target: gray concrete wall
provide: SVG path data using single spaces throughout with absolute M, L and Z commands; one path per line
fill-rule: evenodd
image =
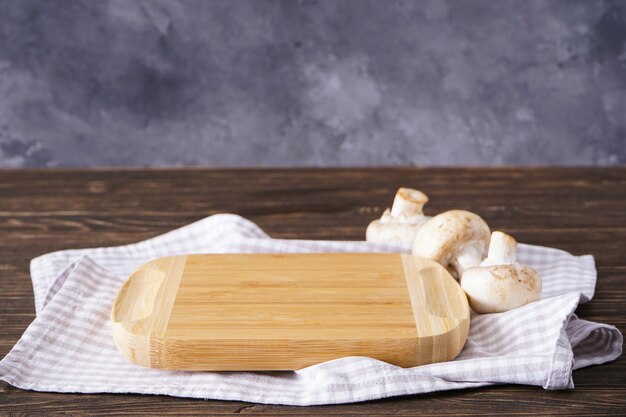
M 506 164 L 611 165 L 626 163 L 626 1 L 495 0 L 421 1 L 377 0 L 266 1 L 0 0 L 0 167 L 89 166 L 249 166 L 498 165 Z

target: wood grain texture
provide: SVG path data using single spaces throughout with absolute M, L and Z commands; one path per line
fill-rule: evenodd
M 175 370 L 236 371 L 267 371 L 296 370 L 323 362 L 349 356 L 368 356 L 403 367 L 409 367 L 451 360 L 460 352 L 467 338 L 469 323 L 469 306 L 465 295 L 458 284 L 442 266 L 428 259 L 396 254 L 323 254 L 200 254 L 161 258 L 146 263 L 131 274 L 120 290 L 112 306 L 112 333 L 119 350 L 132 362 L 152 368 Z
M 161 355 L 154 355 L 153 351 L 161 352 L 178 289 L 186 266 L 187 256 L 176 256 L 157 259 L 149 262 L 136 270 L 122 286 L 114 301 L 111 313 L 112 329 L 112 336 L 118 348 L 130 361 L 143 366 L 163 369 L 164 365 Z
M 389 206 L 399 185 L 422 189 L 431 198 L 424 211 L 429 214 L 462 207 L 480 214 L 492 228 L 513 234 L 520 242 L 558 247 L 578 255 L 589 253 L 595 255 L 599 278 L 594 299 L 576 310 L 580 318 L 610 323 L 626 331 L 626 168 L 454 169 L 406 169 L 254 170 L 108 170 L 0 171 L 0 355 L 6 354 L 35 316 L 28 266 L 31 257 L 61 249 L 125 244 L 151 237 L 217 212 L 235 212 L 250 218 L 274 237 L 313 239 L 362 239 L 367 224 Z M 54 394 L 24 391 L 0 382 L 0 415 L 116 415 L 122 411 L 129 415 L 223 415 L 227 414 L 276 415 L 438 415 L 479 416 L 492 414 L 529 415 L 607 415 L 622 416 L 626 414 L 626 360 L 622 357 L 610 364 L 574 371 L 575 390 L 553 392 L 534 387 L 505 386 L 405 397 L 355 404 L 306 408 L 259 405 L 240 402 L 207 401 L 155 396 Z
M 467 339 L 470 323 L 470 315 L 467 297 L 451 274 L 438 263 L 431 260 L 410 255 L 401 255 L 405 278 L 407 282 L 411 305 L 418 336 L 417 345 L 418 365 L 451 360 L 459 354 Z M 430 337 L 421 337 L 424 335 L 433 335 Z

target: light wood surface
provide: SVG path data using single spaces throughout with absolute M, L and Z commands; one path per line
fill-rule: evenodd
M 427 259 L 397 254 L 233 254 L 228 255 L 194 255 L 163 258 L 145 264 L 132 274 L 120 290 L 112 308 L 113 337 L 120 351 L 132 362 L 153 368 L 179 370 L 294 370 L 325 361 L 348 356 L 367 356 L 405 367 L 454 359 L 468 338 L 469 310 L 465 294 L 444 268 Z
M 166 332 L 174 301 L 177 295 L 178 288 L 186 262 L 186 256 L 177 256 L 158 259 L 146 264 L 133 273 L 122 287 L 113 303 L 111 317 L 113 335 L 119 349 L 130 361 L 144 366 L 160 368 L 159 355 L 153 355 L 151 351 L 160 350 Z

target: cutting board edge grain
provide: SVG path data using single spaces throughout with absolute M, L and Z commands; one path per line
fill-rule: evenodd
M 340 254 L 268 254 L 190 255 L 161 258 L 146 263 L 133 272 L 121 288 L 113 304 L 111 313 L 113 338 L 120 352 L 133 363 L 151 368 L 174 370 L 248 371 L 295 370 L 326 361 L 348 356 L 368 356 L 403 367 L 408 367 L 454 359 L 464 346 L 469 330 L 469 307 L 465 295 L 456 281 L 437 262 L 404 254 L 383 254 L 344 253 Z M 342 278 L 352 265 L 366 264 L 362 269 L 381 259 L 389 264 L 379 271 L 382 281 L 378 284 L 371 274 L 360 278 L 362 285 L 371 286 L 372 295 L 377 289 L 376 285 L 389 285 L 389 291 L 405 291 L 406 302 L 397 303 L 400 310 L 410 313 L 412 322 L 411 329 L 390 330 L 398 334 L 391 336 L 364 333 L 364 337 L 344 337 L 256 338 L 252 342 L 244 337 L 215 337 L 209 340 L 174 336 L 167 331 L 173 310 L 177 308 L 178 323 L 181 315 L 179 307 L 174 307 L 176 296 L 181 286 L 192 285 L 194 272 L 189 265 L 218 260 L 266 260 L 264 269 L 281 268 L 285 259 L 299 262 L 310 259 L 327 271 L 330 267 L 319 264 L 319 257 L 336 264 Z M 329 280 L 328 285 L 339 285 L 336 291 L 350 291 L 341 280 Z M 449 296 L 426 297 L 424 292 L 443 292 Z M 383 302 L 375 308 L 391 309 L 397 314 L 395 307 Z M 264 282 L 253 281 L 255 286 L 261 286 L 257 291 L 265 291 Z M 195 289 L 191 287 L 184 293 L 193 296 Z M 275 279 L 271 284 L 282 285 L 280 279 Z M 255 269 L 242 267 L 245 274 Z

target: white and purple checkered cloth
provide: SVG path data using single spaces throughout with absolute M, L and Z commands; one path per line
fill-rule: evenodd
M 90 393 L 138 393 L 296 405 L 345 403 L 393 396 L 507 383 L 543 386 L 547 389 L 574 388 L 571 370 L 612 361 L 622 353 L 622 335 L 614 326 L 581 320 L 573 313 L 579 303 L 589 301 L 595 292 L 596 272 L 593 257 L 589 255 L 577 257 L 560 250 L 520 244 L 518 254 L 519 261 L 537 269 L 543 280 L 542 298 L 538 302 L 501 314 L 473 315 L 468 340 L 461 354 L 453 361 L 405 369 L 366 357 L 349 357 L 315 365 L 295 372 L 179 372 L 147 369 L 132 364 L 122 357 L 113 343 L 109 318 L 112 301 L 119 287 L 134 269 L 148 260 L 168 255 L 191 253 L 313 252 L 409 252 L 409 245 L 272 239 L 253 223 L 236 215 L 223 214 L 213 216 L 147 241 L 119 247 L 59 251 L 33 259 L 31 266 L 37 316 L 13 349 L 0 363 L 0 379 L 20 388 L 41 391 Z

